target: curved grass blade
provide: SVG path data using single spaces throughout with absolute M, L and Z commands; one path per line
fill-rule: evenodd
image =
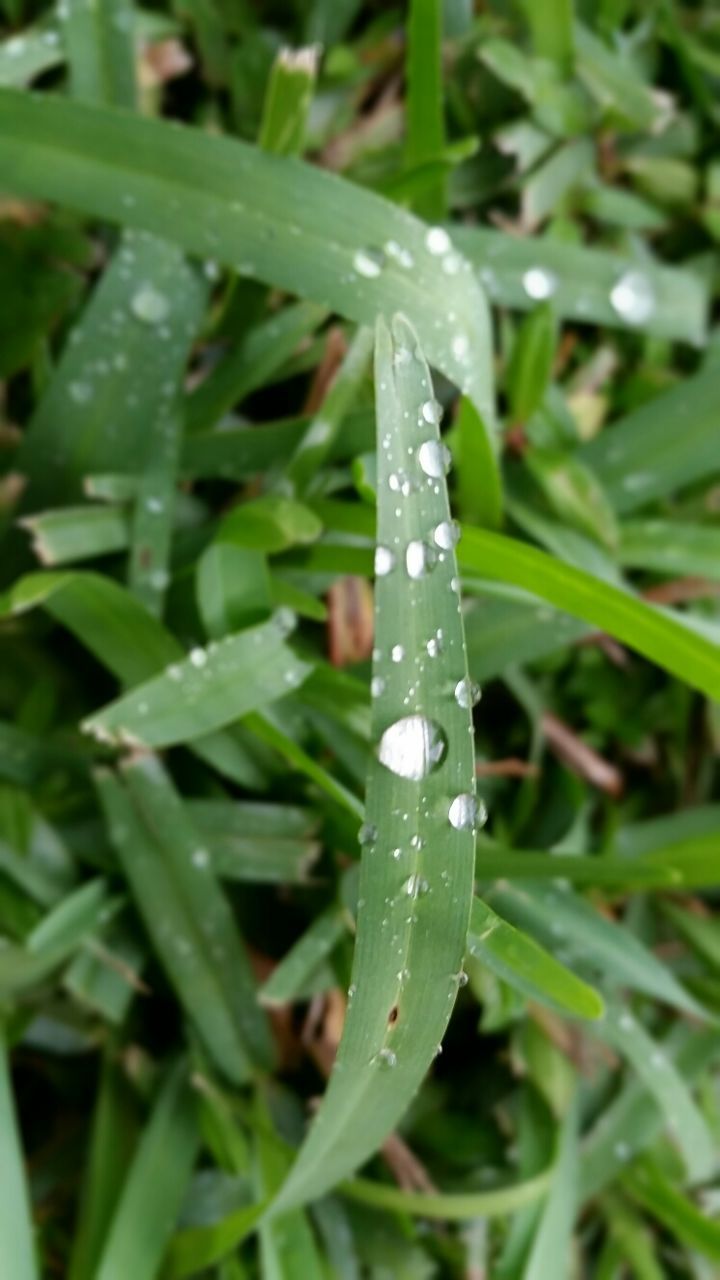
M 183 840 L 179 846 L 156 839 L 120 780 L 106 770 L 97 776 L 97 787 L 111 838 L 154 948 L 181 1003 L 218 1066 L 231 1081 L 242 1082 L 250 1075 L 251 1045 L 262 1052 L 264 1036 L 258 1029 L 259 1011 L 255 1007 L 255 992 L 237 934 L 227 950 L 232 927 L 227 914 L 229 909 L 219 887 L 207 880 L 211 873 L 203 860 L 192 859 Z M 198 901 L 209 902 L 209 922 L 212 930 L 220 919 L 224 936 L 216 938 L 208 936 L 207 920 L 197 910 Z M 236 965 L 235 986 L 228 999 L 228 953 Z
M 351 406 L 357 398 L 373 349 L 374 336 L 371 329 L 362 327 L 356 334 L 321 406 L 305 432 L 286 468 L 285 477 L 290 479 L 300 494 L 314 487 L 313 481 L 324 462 L 337 435 L 343 419 Z
M 625 643 L 681 680 L 713 698 L 720 699 L 720 648 L 664 611 L 647 604 L 631 594 L 522 542 L 487 530 L 464 529 L 459 559 L 462 567 L 489 579 L 522 587 L 561 609 L 592 624 Z
M 493 422 L 491 347 L 487 306 L 472 272 L 441 227 L 430 229 L 400 208 L 369 191 L 294 160 L 268 154 L 241 142 L 108 109 L 0 89 L 0 158 L 8 190 L 60 202 L 94 215 L 172 237 L 191 253 L 207 255 L 282 288 L 316 300 L 360 323 L 373 323 L 377 315 L 402 307 L 416 326 L 429 360 L 471 395 L 488 430 Z M 497 476 L 497 468 L 488 438 L 486 465 Z M 495 484 L 495 519 L 500 505 L 499 483 Z
M 166 672 L 143 684 L 85 721 L 83 727 L 104 741 L 158 747 L 191 741 L 224 726 L 258 708 L 276 700 L 300 685 L 311 668 L 294 655 L 284 642 L 285 628 L 281 620 L 274 620 L 210 644 L 207 649 L 194 648 L 186 660 L 170 667 Z
M 196 1156 L 199 1140 L 196 1101 L 188 1083 L 186 1062 L 179 1060 L 167 1073 L 121 1193 L 94 1280 L 154 1280 L 184 1196 Z
M 365 814 L 368 842 L 363 849 L 352 995 L 337 1061 L 324 1102 L 276 1204 L 281 1210 L 316 1197 L 360 1165 L 380 1144 L 403 1113 L 433 1059 L 448 1020 L 458 987 L 472 894 L 474 831 L 477 819 L 468 679 L 442 448 L 429 373 L 412 329 L 403 318 L 394 320 L 392 336 L 383 321 L 378 323 L 375 372 L 378 421 L 378 574 L 376 584 L 376 647 L 372 732 L 380 754 L 370 763 Z
M 0 949 L 0 991 L 3 995 L 20 994 L 31 989 L 46 978 L 73 955 L 87 937 L 105 922 L 110 904 L 107 895 L 107 887 L 102 880 L 92 880 L 63 898 L 40 922 L 27 937 L 23 947 L 8 944 Z
M 267 1203 L 264 1201 L 241 1207 L 212 1225 L 184 1228 L 173 1237 L 166 1255 L 163 1274 L 164 1280 L 182 1280 L 186 1277 L 195 1276 L 206 1268 L 226 1258 L 249 1236 L 254 1232 L 260 1219 L 267 1208 Z
M 2 1267 L 13 1280 L 38 1280 L 40 1273 L 36 1262 L 31 1211 L 12 1090 L 12 1086 L 4 1035 L 0 1037 L 0 1166 L 3 1171 L 3 1191 L 0 1197 L 0 1246 L 2 1250 Z
M 601 1018 L 604 1010 L 604 1003 L 600 995 L 535 942 L 532 938 L 507 923 L 479 899 L 473 901 L 468 939 L 468 952 L 486 965 L 498 976 L 530 999 L 539 1001 L 563 1013 L 589 1019 Z
M 348 1198 L 378 1209 L 437 1220 L 458 1221 L 506 1216 L 538 1201 L 547 1191 L 551 1184 L 553 1171 L 551 1169 L 522 1182 L 482 1192 L 428 1193 L 407 1192 L 396 1187 L 364 1179 L 354 1179 L 341 1184 L 340 1189 Z

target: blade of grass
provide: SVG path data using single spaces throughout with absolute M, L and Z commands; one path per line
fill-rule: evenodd
M 161 1087 L 120 1195 L 95 1276 L 99 1280 L 155 1280 L 190 1178 L 199 1143 L 196 1103 L 187 1081 L 187 1064 L 181 1058 L 169 1070 Z
M 135 78 L 135 60 L 133 36 L 134 14 L 132 0 L 116 0 L 112 7 L 90 4 L 85 0 L 68 0 L 67 9 L 63 16 L 63 40 L 70 67 L 70 91 L 75 98 L 98 102 L 106 102 L 130 108 L 134 107 L 136 95 Z
M 645 1159 L 626 1172 L 622 1179 L 622 1186 L 636 1202 L 645 1208 L 679 1240 L 714 1261 L 720 1262 L 720 1224 L 712 1220 L 676 1187 L 655 1163 Z
M 375 369 L 378 422 L 378 563 L 372 731 L 381 756 L 370 765 L 365 813 L 368 842 L 363 850 L 352 995 L 334 1074 L 319 1113 L 276 1204 L 282 1210 L 316 1197 L 372 1155 L 402 1114 L 437 1051 L 458 987 L 472 893 L 474 829 L 477 823 L 467 670 L 442 452 L 430 378 L 413 330 L 402 318 L 394 320 L 392 336 L 382 321 L 378 326 Z M 397 622 L 399 609 L 406 623 L 400 633 Z
M 4 1034 L 0 1039 L 0 1165 L 3 1171 L 3 1193 L 0 1197 L 0 1238 L 3 1254 L 2 1268 L 9 1280 L 12 1274 L 12 1280 L 37 1280 L 40 1274 L 36 1260 L 32 1217 L 21 1144 L 16 1115 L 5 1039 Z
M 280 50 L 273 64 L 264 104 L 258 142 L 263 149 L 281 155 L 300 155 L 303 150 L 308 117 L 315 85 L 319 51 L 316 45 L 295 50 L 286 48 Z
M 373 194 L 323 171 L 257 150 L 237 141 L 116 111 L 0 89 L 0 153 L 8 189 L 80 208 L 84 212 L 173 237 L 190 252 L 206 254 L 282 288 L 314 298 L 358 323 L 371 323 L 379 313 L 404 308 L 416 326 L 428 358 L 472 397 L 489 431 L 493 422 L 491 351 L 487 306 L 470 270 L 441 228 L 429 229 L 401 209 Z M 501 493 L 496 483 L 494 519 L 498 517 Z M 488 444 L 487 465 L 493 471 L 493 452 Z
M 341 1183 L 341 1193 L 350 1199 L 384 1211 L 437 1220 L 460 1221 L 484 1218 L 503 1217 L 539 1200 L 547 1191 L 552 1181 L 553 1170 L 547 1170 L 539 1175 L 513 1185 L 480 1192 L 430 1193 L 408 1192 L 392 1186 L 360 1178 Z
M 361 327 L 353 340 L 322 404 L 299 443 L 284 473 L 300 494 L 317 487 L 313 482 L 326 459 L 340 428 L 341 424 L 351 405 L 356 401 L 372 353 L 374 337 L 371 329 Z
M 443 7 L 440 0 L 412 0 L 407 31 L 407 81 L 405 165 L 410 170 L 439 159 L 445 147 L 442 72 L 442 27 Z M 417 213 L 433 221 L 441 220 L 446 214 L 447 194 L 447 177 L 441 170 L 435 182 L 424 189 L 414 202 Z
M 128 540 L 128 521 L 123 507 L 105 504 L 101 506 L 67 507 L 24 518 L 18 522 L 31 534 L 33 552 L 43 565 L 52 566 L 108 554 L 126 548 Z
M 671 575 L 695 575 L 717 580 L 720 576 L 720 531 L 713 527 L 666 520 L 638 520 L 624 523 L 621 528 L 621 539 L 618 554 L 620 563 L 629 567 L 652 570 Z
M 546 1280 L 550 1274 L 562 1280 L 571 1274 L 572 1252 L 572 1232 L 577 1206 L 577 1195 L 579 1168 L 577 1104 L 572 1100 L 560 1131 L 557 1156 L 553 1171 L 552 1181 L 523 1273 L 523 1280 Z
M 603 1017 L 604 1003 L 601 996 L 540 946 L 531 937 L 509 925 L 479 899 L 475 897 L 472 907 L 467 947 L 469 954 L 479 959 L 501 978 L 531 1000 L 537 1000 L 563 1013 L 590 1019 Z
M 264 1006 L 281 1005 L 296 999 L 315 970 L 325 961 L 348 928 L 348 918 L 340 907 L 332 906 L 317 916 L 286 954 L 259 990 L 259 999 Z
M 302 417 L 251 428 L 244 426 L 234 428 L 229 426 L 220 431 L 207 431 L 185 439 L 180 469 L 184 477 L 208 478 L 217 477 L 234 480 L 244 480 L 260 471 L 268 471 L 277 464 L 278 457 L 289 457 L 299 445 L 313 418 Z M 361 452 L 374 448 L 374 413 L 363 410 L 355 410 L 340 422 L 337 435 L 330 443 L 329 461 L 346 460 Z

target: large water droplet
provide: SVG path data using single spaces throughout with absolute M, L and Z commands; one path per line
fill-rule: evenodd
M 455 699 L 459 706 L 465 709 L 471 709 L 480 701 L 481 695 L 481 690 L 479 686 L 468 677 L 465 677 L 457 683 L 454 692 Z
M 629 325 L 640 325 L 649 319 L 655 309 L 655 298 L 652 284 L 646 275 L 637 270 L 630 270 L 623 274 L 611 290 L 610 301 L 617 314 Z
M 402 718 L 387 728 L 381 737 L 378 749 L 378 758 L 383 765 L 396 775 L 417 781 L 423 779 L 441 764 L 447 751 L 447 739 L 440 725 L 424 716 L 417 714 Z
M 170 311 L 170 305 L 167 298 L 151 284 L 146 283 L 137 290 L 131 301 L 131 310 L 137 318 L 148 324 L 158 324 L 167 318 Z
M 485 819 L 484 806 L 472 795 L 468 793 L 461 793 L 454 798 L 449 808 L 448 817 L 450 824 L 454 829 L 462 831 L 468 830 L 475 831 L 481 827 Z
M 436 440 L 429 440 L 420 445 L 417 455 L 418 462 L 423 472 L 431 478 L 438 478 L 447 474 L 451 460 L 451 455 L 448 447 Z
M 557 287 L 557 280 L 554 274 L 545 268 L 539 266 L 530 268 L 524 273 L 522 280 L 523 287 L 528 297 L 536 301 L 546 300 L 553 295 Z
M 378 545 L 375 550 L 374 563 L 374 570 L 377 577 L 385 576 L 391 572 L 395 565 L 395 557 L 392 551 L 384 546 Z
M 385 254 L 381 249 L 371 247 L 358 249 L 353 257 L 353 265 L 358 274 L 367 278 L 376 278 L 380 275 L 386 260 Z
M 429 399 L 422 404 L 421 409 L 421 415 L 425 422 L 429 424 L 439 424 L 442 414 L 442 408 L 439 402 L 433 399 Z
M 457 544 L 459 540 L 461 531 L 458 522 L 454 521 L 444 521 L 438 524 L 433 532 L 433 538 L 436 545 L 443 550 L 452 550 Z
M 406 568 L 409 577 L 415 580 L 425 577 L 433 567 L 436 561 L 436 555 L 433 549 L 426 543 L 420 540 L 413 540 L 408 543 L 406 550 Z
M 426 234 L 425 243 L 428 250 L 432 255 L 441 256 L 448 252 L 452 248 L 450 237 L 443 227 L 435 226 L 429 228 Z

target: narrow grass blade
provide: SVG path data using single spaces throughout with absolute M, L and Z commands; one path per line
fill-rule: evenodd
M 124 508 L 107 504 L 100 506 L 70 507 L 41 513 L 18 522 L 31 534 L 33 550 L 40 563 L 46 566 L 55 566 L 108 554 L 125 548 L 128 540 L 128 521 Z
M 542 948 L 530 937 L 509 925 L 479 899 L 473 901 L 467 947 L 469 954 L 478 959 L 527 998 L 539 1001 L 563 1013 L 589 1019 L 602 1018 L 604 1003 L 600 995 Z
M 129 568 L 129 584 L 132 591 L 150 613 L 161 615 L 165 593 L 169 582 L 169 561 L 175 500 L 175 493 L 182 427 L 178 405 L 169 404 L 158 411 L 152 424 L 145 452 L 144 467 L 138 479 L 137 493 L 131 523 L 131 538 Z
M 205 883 L 211 873 L 206 865 L 197 866 L 185 849 L 158 842 L 151 833 L 121 782 L 107 771 L 97 776 L 98 791 L 112 841 L 154 948 L 181 1003 L 221 1071 L 234 1082 L 244 1081 L 250 1073 L 249 1049 L 244 1018 L 251 1009 L 254 998 L 245 982 L 227 1000 L 226 948 L 217 940 L 210 940 L 197 909 L 197 892 L 214 897 L 212 919 L 214 923 L 218 894 Z M 238 940 L 232 946 L 232 958 L 239 959 L 238 978 L 248 975 Z M 220 908 L 224 917 L 228 909 L 226 904 Z
M 471 395 L 488 430 L 493 422 L 491 351 L 487 309 L 482 292 L 444 230 L 424 226 L 406 212 L 366 190 L 317 169 L 259 151 L 237 141 L 106 109 L 0 89 L 0 155 L 8 189 L 80 208 L 84 212 L 172 237 L 191 253 L 206 254 L 275 285 L 322 302 L 359 323 L 372 323 L 379 313 L 403 307 L 415 324 L 429 360 Z M 119 175 L 123 198 L 118 200 Z
M 348 921 L 340 907 L 332 906 L 319 915 L 286 954 L 259 990 L 259 998 L 265 1006 L 281 1005 L 298 998 L 298 993 L 303 992 L 307 982 L 318 968 L 327 958 L 347 929 Z
M 65 57 L 59 32 L 56 25 L 52 20 L 42 20 L 32 26 L 26 28 L 21 36 L 13 35 L 0 42 L 0 85 L 19 88 L 30 84 L 35 78 L 61 64 Z
M 412 0 L 408 26 L 406 132 L 405 163 L 409 170 L 438 160 L 442 155 L 445 145 L 442 74 L 442 32 L 443 6 L 440 0 Z M 419 214 L 433 221 L 441 220 L 446 214 L 447 184 L 446 175 L 441 170 L 436 181 L 425 189 L 414 203 Z
M 224 542 L 215 542 L 207 548 L 198 561 L 196 572 L 196 597 L 206 632 L 215 641 L 231 633 L 267 618 L 272 610 L 270 577 L 266 555 L 260 551 Z
M 530 309 L 541 299 L 551 298 L 557 316 L 578 322 L 632 329 L 699 345 L 705 340 L 708 299 L 706 287 L 692 272 L 631 259 L 603 250 L 570 244 L 559 238 L 521 237 L 493 230 L 465 227 L 454 230 L 454 242 L 476 268 L 490 299 L 511 308 Z
M 29 934 L 23 947 L 10 944 L 0 949 L 0 991 L 5 995 L 20 994 L 31 989 L 50 975 L 72 955 L 87 937 L 103 924 L 108 910 L 107 888 L 103 881 L 95 880 L 87 883 L 62 899 Z
M 298 155 L 302 153 L 308 116 L 311 105 L 317 72 L 318 50 L 315 45 L 295 50 L 285 48 L 281 50 L 274 61 L 266 94 L 258 142 L 263 149 L 281 155 Z
M 73 97 L 100 103 L 104 102 L 132 108 L 135 104 L 135 55 L 133 38 L 134 14 L 131 0 L 116 0 L 112 6 L 88 4 L 86 0 L 68 0 L 67 11 L 63 17 L 63 38 L 70 68 L 70 89 Z
M 480 880 L 489 881 L 496 879 L 550 881 L 561 879 L 571 884 L 593 886 L 610 885 L 618 888 L 651 889 L 667 889 L 681 882 L 683 872 L 670 865 L 658 864 L 648 858 L 634 859 L 609 855 L 591 856 L 562 854 L 562 856 L 541 851 L 506 849 L 481 838 L 478 842 L 476 866 L 476 874 Z
M 655 1163 L 646 1159 L 629 1169 L 622 1179 L 623 1187 L 635 1201 L 645 1208 L 679 1240 L 715 1262 L 720 1262 L 720 1224 L 712 1219 L 676 1188 Z
M 356 400 L 372 353 L 374 336 L 370 328 L 361 328 L 351 344 L 318 413 L 314 417 L 298 445 L 285 473 L 300 494 L 313 487 L 313 481 L 329 453 L 343 419 Z
M 40 1272 L 36 1261 L 31 1210 L 15 1109 L 6 1045 L 4 1035 L 0 1040 L 0 1165 L 3 1171 L 3 1192 L 0 1198 L 0 1240 L 3 1258 L 0 1268 L 8 1280 L 39 1280 Z
M 187 1063 L 181 1059 L 167 1073 L 123 1187 L 95 1276 L 95 1280 L 155 1280 L 190 1178 L 199 1143 L 196 1103 L 187 1080 Z
M 270 883 L 302 883 L 310 878 L 312 866 L 319 856 L 320 846 L 315 838 L 316 822 L 311 813 L 290 806 L 266 805 L 219 800 L 197 800 L 186 802 L 189 814 L 210 854 L 213 868 L 221 878 Z
M 594 1034 L 607 1041 L 629 1061 L 649 1092 L 654 1097 L 674 1140 L 682 1153 L 689 1177 L 693 1181 L 700 1181 L 711 1176 L 716 1162 L 715 1142 L 704 1118 L 685 1083 L 669 1056 L 663 1051 L 634 1016 L 615 1002 L 609 1002 L 604 1021 L 594 1028 Z
M 651 570 L 670 575 L 695 575 L 717 580 L 720 576 L 720 531 L 716 528 L 667 520 L 628 521 L 622 525 L 618 556 L 620 563 L 628 567 Z
M 539 57 L 548 59 L 555 63 L 561 75 L 567 75 L 571 69 L 574 49 L 573 24 L 573 0 L 549 0 L 541 13 L 531 0 L 522 0 L 522 5 L 531 31 L 534 49 Z
M 525 882 L 516 882 L 507 888 L 495 888 L 489 896 L 493 904 L 518 927 L 526 929 L 551 949 L 560 949 L 570 962 L 601 976 L 606 982 L 629 987 L 695 1016 L 706 1017 L 705 1011 L 680 984 L 670 969 L 665 965 L 631 933 L 608 919 L 570 889 L 544 888 Z
M 474 831 L 477 821 L 470 717 L 471 691 L 468 679 L 447 494 L 443 480 L 445 466 L 429 374 L 411 327 L 398 317 L 391 335 L 384 323 L 378 325 L 376 359 L 378 430 L 378 551 L 373 718 L 373 732 L 380 756 L 371 763 L 366 802 L 367 844 L 363 850 L 353 988 L 337 1064 L 321 1109 L 277 1203 L 284 1209 L 317 1196 L 355 1168 L 376 1149 L 403 1112 L 431 1062 L 446 1025 L 458 987 L 472 893 Z
M 526 1264 L 523 1270 L 523 1280 L 546 1280 L 549 1275 L 557 1276 L 558 1280 L 564 1280 L 571 1275 L 572 1249 L 572 1231 L 576 1212 L 579 1168 L 578 1137 L 578 1108 L 573 1100 L 563 1122 L 559 1138 L 559 1148 L 550 1188 Z
M 617 511 L 623 514 L 644 506 L 714 472 L 717 466 L 716 446 L 720 424 L 720 366 L 711 366 L 692 377 L 682 380 L 677 386 L 653 398 L 611 425 L 581 449 L 580 455 L 596 473 Z
M 94 1280 L 100 1255 L 131 1161 L 137 1138 L 137 1116 L 131 1092 L 120 1069 L 108 1056 L 103 1063 L 99 1088 L 92 1126 L 89 1155 L 87 1160 L 67 1280 Z
M 94 472 L 141 472 L 147 444 L 147 424 L 155 422 L 177 393 L 189 350 L 205 307 L 206 285 L 176 247 L 152 237 L 134 234 L 126 236 L 94 291 L 34 411 L 19 454 L 18 467 L 29 479 L 26 507 L 36 510 L 81 496 L 83 475 Z
M 305 416 L 278 422 L 264 424 L 261 428 L 237 427 L 228 426 L 218 431 L 205 430 L 200 434 L 185 439 L 182 452 L 181 471 L 183 477 L 207 478 L 218 477 L 234 480 L 246 479 L 260 472 L 268 471 L 277 464 L 278 457 L 289 457 L 298 447 L 313 419 Z M 337 435 L 330 443 L 329 461 L 341 461 L 374 449 L 375 422 L 373 412 L 355 409 L 340 423 Z
M 504 1217 L 538 1201 L 548 1191 L 552 1178 L 552 1169 L 519 1183 L 482 1192 L 422 1193 L 405 1191 L 393 1186 L 364 1179 L 355 1179 L 341 1184 L 341 1192 L 349 1198 L 377 1209 L 437 1220 L 460 1221 L 482 1218 Z
M 259 1221 L 267 1207 L 267 1203 L 262 1201 L 238 1209 L 218 1222 L 207 1226 L 189 1227 L 180 1230 L 173 1238 L 167 1251 L 163 1273 L 163 1280 L 184 1280 L 225 1259 L 235 1250 L 256 1230 Z
M 280 619 L 271 621 L 212 644 L 206 649 L 194 648 L 187 659 L 139 687 L 84 722 L 84 729 L 106 741 L 131 743 L 157 747 L 192 741 L 278 699 L 300 684 L 309 671 L 308 665 L 297 658 L 284 642 L 285 628 Z
M 634 596 L 526 544 L 486 530 L 466 529 L 461 543 L 460 560 L 462 567 L 494 581 L 510 583 L 532 592 L 553 605 L 602 629 L 633 648 L 683 681 L 716 699 L 720 698 L 720 649 L 709 640 L 688 628 L 669 614 L 645 603 Z
M 261 1275 L 269 1280 L 322 1280 L 326 1273 L 309 1221 L 302 1208 L 294 1208 L 278 1217 L 262 1219 L 259 1226 L 260 1262 Z M 293 1152 L 279 1137 L 275 1131 L 269 1108 L 258 1094 L 254 1103 L 255 1171 L 255 1185 L 259 1197 L 266 1200 L 274 1195 L 283 1182 L 292 1162 Z

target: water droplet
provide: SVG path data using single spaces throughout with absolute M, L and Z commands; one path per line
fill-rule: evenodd
M 170 311 L 170 305 L 168 299 L 158 290 L 152 284 L 146 283 L 137 290 L 131 301 L 131 310 L 137 318 L 148 324 L 158 324 L 167 318 Z
M 363 847 L 371 845 L 376 842 L 378 833 L 376 825 L 369 823 L 363 823 L 360 828 L 358 834 L 358 842 Z
M 371 685 L 371 696 L 375 698 L 379 697 L 384 692 L 385 686 L 385 680 L 380 676 L 372 676 Z
M 149 514 L 160 515 L 164 509 L 164 503 L 161 498 L 154 496 L 149 496 L 145 502 L 145 507 Z
M 425 577 L 433 567 L 436 561 L 435 551 L 426 543 L 420 540 L 413 540 L 408 543 L 406 550 L 406 566 L 409 577 L 415 580 Z
M 177 664 L 171 664 L 167 669 L 166 673 L 170 679 L 177 681 L 181 681 L 183 673 L 181 666 Z
M 458 522 L 454 521 L 444 521 L 438 524 L 434 530 L 433 534 L 433 538 L 436 545 L 443 550 L 452 550 L 457 544 L 460 538 L 461 531 Z
M 485 818 L 484 806 L 470 793 L 461 793 L 455 797 L 449 807 L 448 818 L 451 826 L 457 830 L 468 830 L 475 831 L 484 824 Z
M 478 684 L 474 682 L 468 677 L 465 677 L 459 681 L 455 687 L 454 694 L 455 699 L 459 706 L 465 709 L 472 709 L 480 701 L 481 695 L 481 690 Z
M 612 288 L 610 295 L 611 305 L 621 319 L 630 325 L 642 325 L 653 313 L 655 306 L 655 297 L 652 285 L 647 276 L 638 270 L 630 270 L 625 273 Z
M 395 663 L 400 663 L 404 657 L 404 647 L 400 644 L 395 644 L 391 650 L 391 660 Z
M 541 267 L 532 267 L 525 272 L 522 279 L 523 288 L 530 299 L 538 301 L 546 300 L 553 295 L 557 287 L 557 280 L 554 274 L 545 268 Z
M 438 478 L 444 476 L 449 469 L 451 458 L 450 452 L 446 446 L 437 440 L 429 440 L 420 445 L 417 455 L 418 462 L 424 474 L 432 478 Z
M 424 841 L 418 834 L 414 834 L 410 840 L 410 844 L 413 849 L 420 850 L 424 845 Z
M 440 646 L 436 638 L 437 637 L 432 637 L 427 641 L 426 650 L 431 659 L 437 657 L 441 651 Z
M 633 1016 L 625 1011 L 619 1018 L 619 1022 L 618 1024 L 621 1029 L 625 1031 L 632 1031 L 635 1024 Z
M 379 1065 L 388 1068 L 394 1068 L 397 1063 L 397 1055 L 390 1049 L 384 1046 L 376 1055 L 375 1060 Z
M 428 250 L 431 254 L 438 256 L 446 254 L 452 247 L 450 237 L 444 228 L 437 226 L 428 229 L 425 238 L 425 243 Z
M 189 656 L 191 664 L 196 668 L 200 668 L 204 667 L 207 661 L 207 654 L 205 650 L 199 647 L 191 649 Z
M 620 1141 L 614 1145 L 614 1154 L 619 1161 L 625 1162 L 629 1160 L 631 1155 L 631 1150 L 629 1146 L 626 1142 Z
M 443 256 L 442 263 L 442 268 L 445 273 L 449 275 L 453 275 L 458 273 L 462 265 L 462 259 L 459 253 L 452 251 Z
M 80 404 L 87 403 L 92 399 L 93 393 L 92 387 L 87 383 L 79 381 L 71 381 L 68 388 L 70 396 L 75 402 Z
M 408 877 L 404 883 L 403 887 L 405 894 L 413 899 L 423 896 L 429 892 L 429 885 L 427 880 L 416 873 Z
M 358 274 L 366 278 L 376 278 L 380 275 L 386 260 L 384 251 L 375 247 L 357 249 L 353 259 L 353 267 Z
M 394 567 L 396 562 L 394 553 L 389 549 L 378 544 L 375 551 L 374 562 L 374 570 L 377 577 L 387 576 Z
M 385 245 L 385 250 L 388 256 L 392 258 L 402 266 L 409 269 L 414 265 L 414 259 L 412 253 L 397 242 L 393 240 L 389 240 Z
M 459 988 L 462 988 L 466 986 L 469 980 L 468 975 L 464 970 L 460 970 L 456 975 L 456 981 Z
M 388 487 L 394 492 L 399 492 L 407 498 L 413 490 L 413 484 L 405 471 L 401 469 L 397 472 L 391 473 L 388 479 Z
M 192 862 L 195 867 L 199 869 L 205 869 L 209 864 L 210 858 L 207 849 L 200 847 L 193 851 L 192 856 Z
M 424 402 L 421 407 L 421 415 L 425 422 L 429 424 L 439 424 L 442 413 L 442 408 L 438 401 L 431 399 Z
M 453 338 L 451 344 L 452 355 L 459 361 L 463 362 L 467 357 L 469 353 L 470 345 L 468 337 L 464 334 L 456 334 Z
M 381 737 L 378 749 L 378 758 L 383 765 L 398 776 L 417 781 L 424 778 L 441 764 L 447 750 L 447 740 L 441 727 L 435 722 L 422 715 L 414 714 L 400 719 L 388 727 Z

